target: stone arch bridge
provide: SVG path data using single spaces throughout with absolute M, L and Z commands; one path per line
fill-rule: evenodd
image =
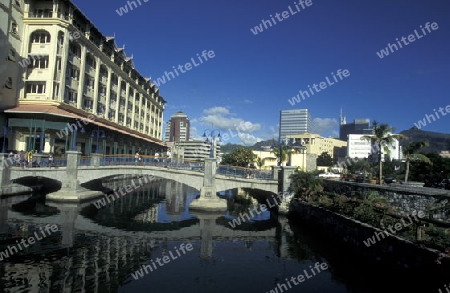
M 61 182 L 61 189 L 55 193 L 49 194 L 48 199 L 57 201 L 78 202 L 101 196 L 98 191 L 92 191 L 84 189 L 79 185 L 97 179 L 122 175 L 150 176 L 145 180 L 150 180 L 152 176 L 174 180 L 200 190 L 200 198 L 190 206 L 194 208 L 203 209 L 214 211 L 226 209 L 226 203 L 216 196 L 216 192 L 236 188 L 245 188 L 258 189 L 275 193 L 286 191 L 289 184 L 289 175 L 295 171 L 296 167 L 285 167 L 274 170 L 272 178 L 266 179 L 250 179 L 218 174 L 217 173 L 216 159 L 205 159 L 203 172 L 175 169 L 158 166 L 114 165 L 101 166 L 95 160 L 88 166 L 79 166 L 80 158 L 80 152 L 70 151 L 67 154 L 67 166 L 56 168 L 42 167 L 38 168 L 21 168 L 8 166 L 5 156 L 0 156 L 1 162 L 1 183 L 0 187 L 4 187 L 14 180 L 25 177 L 44 177 Z M 279 173 L 281 180 L 278 180 Z

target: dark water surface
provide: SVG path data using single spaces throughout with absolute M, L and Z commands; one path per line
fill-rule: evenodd
M 80 205 L 48 203 L 39 195 L 10 197 L 1 201 L 0 212 L 0 251 L 6 250 L 20 240 L 34 235 L 48 224 L 57 224 L 59 230 L 0 261 L 0 292 L 185 292 L 234 292 L 262 293 L 269 292 L 334 292 L 338 293 L 399 292 L 436 292 L 450 282 L 450 271 L 447 282 L 423 271 L 406 272 L 376 267 L 351 255 L 323 238 L 323 232 L 309 230 L 280 216 L 266 211 L 250 222 L 231 228 L 229 222 L 237 213 L 248 211 L 249 205 L 229 203 L 229 211 L 224 213 L 204 214 L 189 210 L 189 204 L 198 194 L 197 190 L 170 180 L 158 180 L 135 192 L 127 195 L 98 210 L 91 202 Z M 310 270 L 317 263 L 323 265 L 322 269 Z M 147 264 L 147 274 L 143 269 L 140 276 L 135 274 Z M 300 283 L 296 278 L 303 274 L 304 280 Z

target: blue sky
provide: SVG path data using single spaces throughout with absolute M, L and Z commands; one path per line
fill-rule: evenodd
M 135 66 L 140 73 L 155 80 L 179 65 L 189 62 L 204 51 L 213 51 L 215 56 L 159 86 L 161 94 L 167 101 L 164 122 L 175 112 L 184 111 L 192 122 L 193 133 L 202 134 L 204 130 L 214 128 L 233 134 L 227 142 L 253 145 L 257 141 L 278 137 L 279 111 L 287 109 L 309 109 L 319 133 L 325 136 L 338 136 L 339 111 L 342 107 L 348 122 L 361 118 L 368 118 L 392 125 L 398 132 L 412 127 L 427 114 L 434 114 L 433 109 L 450 105 L 448 85 L 450 81 L 450 2 L 443 0 L 389 0 L 369 1 L 353 0 L 331 1 L 311 1 L 311 5 L 297 11 L 293 1 L 285 0 L 208 1 L 204 0 L 182 1 L 176 0 L 160 1 L 150 0 L 120 16 L 116 11 L 128 2 L 123 0 L 99 1 L 75 0 L 74 2 L 104 35 L 115 35 L 117 44 L 125 47 L 126 54 L 134 57 Z M 333 78 L 338 69 L 347 69 L 350 75 L 292 106 L 288 100 L 312 86 Z M 408 44 L 381 58 L 376 54 L 390 43 L 397 44 L 396 38 L 408 37 L 415 29 L 421 37 Z M 423 130 L 449 133 L 450 117 L 439 114 L 439 118 L 424 125 Z M 250 29 L 284 11 L 288 11 L 289 16 L 255 35 Z M 424 35 L 421 29 L 428 22 L 436 22 L 439 28 Z M 235 128 L 242 122 L 248 123 L 238 134 Z M 290 15 L 289 6 L 297 13 Z

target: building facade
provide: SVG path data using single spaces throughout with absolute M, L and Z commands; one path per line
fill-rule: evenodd
M 347 156 L 350 158 L 359 158 L 357 159 L 369 158 L 369 155 L 372 155 L 373 160 L 377 162 L 377 148 L 368 141 L 361 138 L 365 135 L 359 134 L 349 134 L 348 139 Z M 401 159 L 401 149 L 399 145 L 399 141 L 394 139 L 395 142 L 390 146 L 388 148 L 388 152 L 386 152 L 383 148 L 381 158 L 383 162 L 387 153 L 388 153 L 389 158 L 393 160 L 397 160 Z
M 72 2 L 67 0 L 43 1 L 9 1 L 1 0 L 0 10 L 1 28 L 6 32 L 7 48 L 1 50 L 2 57 L 8 56 L 7 67 L 19 69 L 22 74 L 19 80 L 15 80 L 15 71 L 8 71 L 6 94 L 1 94 L 0 99 L 8 101 L 4 110 L 5 124 L 13 131 L 8 136 L 8 149 L 64 154 L 68 150 L 77 150 L 86 155 L 97 151 L 104 154 L 129 154 L 139 150 L 143 153 L 151 155 L 163 149 L 162 138 L 163 113 L 166 102 L 153 82 L 148 78 L 143 77 L 136 69 L 132 57 L 127 56 L 124 49 L 117 46 L 114 38 L 103 35 L 95 26 Z M 0 72 L 1 81 L 5 81 L 5 72 Z M 10 10 L 5 15 L 5 7 Z
M 192 140 L 188 141 L 183 141 L 175 142 L 172 147 L 174 158 L 182 158 L 186 160 L 201 161 L 205 159 L 210 157 L 211 152 L 211 148 L 213 148 L 213 157 L 217 158 L 218 162 L 222 161 L 221 160 L 220 145 L 216 143 L 212 145 L 211 142 L 207 142 L 202 140 Z
M 312 133 L 314 130 L 310 112 L 306 109 L 294 109 L 292 110 L 280 110 L 280 116 L 279 137 L 280 141 L 284 141 L 287 135 L 292 135 L 305 132 Z
M 372 134 L 372 130 L 370 126 L 370 119 L 356 119 L 351 123 L 346 123 L 345 117 L 341 117 L 340 130 L 339 139 L 347 141 L 349 133 L 350 134 L 363 134 L 368 135 Z
M 171 142 L 188 141 L 190 137 L 190 122 L 188 117 L 184 112 L 180 111 L 171 116 L 170 120 L 167 122 L 165 132 L 165 141 Z
M 347 142 L 339 139 L 331 138 L 327 138 L 323 137 L 318 134 L 308 133 L 300 133 L 293 135 L 287 135 L 285 141 L 286 145 L 299 143 L 297 144 L 304 146 L 307 154 L 313 154 L 318 156 L 324 152 L 327 152 L 332 158 L 337 160 L 337 158 L 346 155 L 347 147 Z

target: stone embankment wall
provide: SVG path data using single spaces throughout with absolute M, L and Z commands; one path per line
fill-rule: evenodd
M 423 211 L 428 219 L 438 220 L 439 221 L 450 222 L 450 215 L 446 215 L 446 211 L 450 209 L 450 190 L 421 187 L 414 187 L 400 184 L 380 185 L 328 180 L 324 180 L 324 187 L 326 191 L 332 192 L 340 194 L 344 194 L 350 197 L 361 196 L 370 194 L 375 196 L 387 198 L 389 205 L 395 209 L 399 215 L 410 215 L 414 212 Z
M 369 238 L 373 238 L 376 232 L 380 233 L 384 231 L 372 226 L 336 213 L 321 207 L 317 207 L 301 201 L 294 199 L 290 202 L 288 217 L 304 225 L 318 235 L 322 235 L 326 240 L 346 249 L 341 253 L 350 253 L 363 258 L 370 262 L 381 265 L 386 265 L 390 267 L 422 269 L 429 269 L 439 273 L 443 273 L 450 270 L 450 261 L 446 258 L 440 260 L 441 264 L 437 263 L 440 252 L 435 250 L 422 248 L 412 242 L 393 235 L 385 237 L 380 237 L 380 240 L 368 247 L 364 242 Z

